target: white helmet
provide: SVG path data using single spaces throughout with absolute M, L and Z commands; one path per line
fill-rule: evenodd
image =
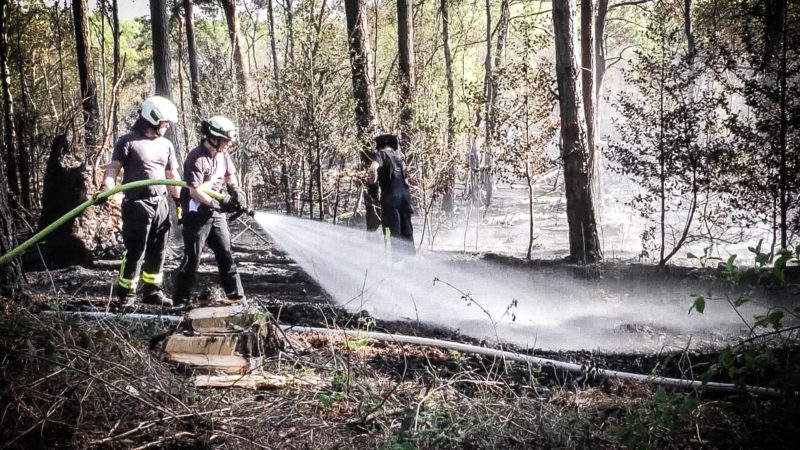
M 167 121 L 177 123 L 178 119 L 177 109 L 171 101 L 163 97 L 157 96 L 147 98 L 143 103 L 141 110 L 141 117 L 143 118 L 153 125 L 158 126 L 160 122 Z
M 212 137 L 212 136 L 235 141 L 238 135 L 238 130 L 234 123 L 229 119 L 223 116 L 214 116 L 203 123 L 203 133 L 208 137 Z

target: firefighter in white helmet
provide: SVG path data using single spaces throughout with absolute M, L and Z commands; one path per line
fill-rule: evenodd
M 228 151 L 237 139 L 237 128 L 231 120 L 222 116 L 214 116 L 202 123 L 203 141 L 188 154 L 184 164 L 184 180 L 189 186 L 181 191 L 183 218 L 184 255 L 176 276 L 174 298 L 175 304 L 189 304 L 202 251 L 206 244 L 214 252 L 223 289 L 228 299 L 239 300 L 244 298 L 244 293 L 236 265 L 233 260 L 226 212 L 246 210 L 245 193 L 239 188 L 236 169 Z M 223 200 L 218 200 L 208 192 L 216 192 L 218 197 L 224 196 Z
M 142 288 L 142 302 L 171 307 L 172 301 L 162 292 L 163 268 L 170 226 L 167 197 L 168 191 L 177 202 L 179 191 L 176 186 L 153 185 L 145 187 L 127 190 L 121 205 L 122 233 L 125 249 L 119 273 L 116 292 L 118 299 L 116 306 L 130 306 L 134 304 L 137 285 L 141 274 Z M 104 188 L 109 190 L 115 186 L 118 173 L 122 170 L 124 183 L 148 179 L 168 179 L 179 180 L 177 159 L 173 145 L 164 135 L 171 123 L 176 123 L 178 118 L 176 106 L 169 100 L 158 96 L 146 98 L 142 105 L 139 117 L 129 132 L 116 141 L 111 160 L 105 169 Z

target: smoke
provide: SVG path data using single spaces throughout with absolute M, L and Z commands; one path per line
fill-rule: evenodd
M 714 345 L 745 329 L 740 319 L 723 298 L 710 298 L 704 314 L 686 314 L 692 301 L 689 294 L 705 292 L 707 287 L 702 281 L 682 281 L 678 284 L 668 277 L 648 277 L 583 279 L 569 274 L 563 265 L 533 268 L 515 268 L 466 257 L 443 256 L 431 253 L 409 257 L 394 263 L 379 234 L 320 222 L 267 213 L 256 213 L 256 220 L 281 248 L 321 285 L 337 304 L 353 312 L 365 310 L 380 320 L 407 320 L 449 328 L 479 339 L 508 342 L 524 347 L 558 350 L 595 349 L 605 351 L 652 351 L 668 346 L 685 347 L 690 340 L 695 345 Z M 765 307 L 752 302 L 739 312 L 745 317 L 765 311 Z

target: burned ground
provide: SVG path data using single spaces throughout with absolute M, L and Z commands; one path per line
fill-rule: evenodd
M 506 448 L 599 447 L 703 447 L 758 446 L 789 447 L 796 430 L 791 418 L 797 409 L 796 399 L 763 400 L 742 394 L 718 395 L 673 391 L 639 383 L 591 377 L 593 367 L 677 377 L 698 377 L 719 359 L 717 352 L 669 351 L 651 354 L 534 351 L 535 355 L 586 365 L 585 374 L 573 374 L 480 356 L 410 345 L 286 331 L 287 351 L 264 362 L 263 370 L 291 379 L 301 378 L 313 381 L 260 391 L 194 388 L 189 374 L 163 362 L 147 345 L 153 337 L 170 330 L 160 323 L 117 320 L 84 322 L 37 314 L 41 310 L 104 310 L 108 304 L 119 261 L 108 258 L 88 266 L 27 273 L 33 305 L 5 304 L 3 312 L 2 365 L 2 442 L 9 447 L 28 448 L 66 447 L 155 448 Z M 258 236 L 236 225 L 234 248 L 248 299 L 266 309 L 283 325 L 357 328 L 483 344 L 454 330 L 408 321 L 370 321 L 364 313 L 352 313 L 333 305 L 312 279 L 262 235 Z M 537 262 L 556 266 L 579 277 L 608 276 L 636 276 L 653 269 L 611 266 L 587 270 L 557 262 Z M 196 294 L 218 297 L 214 260 L 205 254 Z M 672 269 L 672 276 L 714 276 L 709 272 Z M 773 352 L 777 359 L 797 358 L 791 347 Z M 161 311 L 142 306 L 135 312 L 179 314 L 178 309 Z M 488 256 L 509 265 L 526 265 L 518 260 Z M 765 373 L 753 382 L 770 382 L 770 374 Z M 167 274 L 177 266 L 173 257 L 167 265 Z

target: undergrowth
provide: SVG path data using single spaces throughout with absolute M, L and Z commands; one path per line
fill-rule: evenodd
M 381 449 L 442 448 L 649 448 L 727 447 L 768 443 L 772 447 L 788 447 L 794 433 L 781 400 L 763 400 L 743 395 L 709 397 L 695 392 L 675 392 L 638 383 L 609 380 L 588 385 L 541 383 L 543 374 L 539 368 L 507 364 L 492 359 L 422 347 L 333 336 L 287 333 L 287 351 L 265 362 L 264 369 L 271 374 L 312 376 L 317 382 L 261 391 L 238 389 L 196 389 L 189 374 L 178 372 L 148 349 L 147 337 L 166 330 L 157 325 L 118 321 L 78 322 L 64 317 L 35 315 L 17 304 L 5 302 L 0 315 L 0 376 L 0 448 L 372 448 Z M 375 324 L 365 319 L 360 327 L 371 329 Z

